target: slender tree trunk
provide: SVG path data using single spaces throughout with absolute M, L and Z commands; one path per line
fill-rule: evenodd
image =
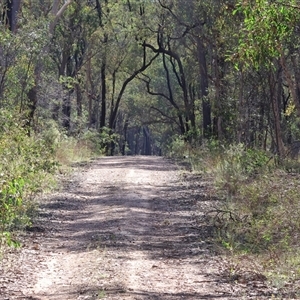
M 217 136 L 219 141 L 223 141 L 223 137 L 222 118 L 222 104 L 221 102 L 224 98 L 224 86 L 223 82 L 224 76 L 224 72 L 225 62 L 223 56 L 222 58 L 218 57 L 218 52 L 217 54 L 216 52 L 214 61 L 215 61 L 214 67 L 215 71 L 215 98 L 216 104 L 215 119 L 216 117 L 215 126 L 215 132 L 213 132 L 214 136 Z
M 196 40 L 197 44 L 198 60 L 200 75 L 200 84 L 202 103 L 202 110 L 203 122 L 202 126 L 203 128 L 203 135 L 206 139 L 210 137 L 212 132 L 211 111 L 211 107 L 210 103 L 207 98 L 208 94 L 208 79 L 207 66 L 205 50 L 203 42 L 200 37 L 197 37 Z
M 49 28 L 49 32 L 51 36 L 53 36 L 55 27 L 60 19 L 64 12 L 67 8 L 72 2 L 72 0 L 67 0 L 63 2 L 65 3 L 61 6 L 60 10 L 59 8 L 60 0 L 53 0 L 53 3 L 51 11 L 53 18 L 52 22 L 50 22 Z
M 185 132 L 188 132 L 190 129 L 189 123 L 190 121 L 193 128 L 194 126 L 193 130 L 195 127 L 195 118 L 194 113 L 193 104 L 189 103 L 188 92 L 188 86 L 186 82 L 186 79 L 183 65 L 180 56 L 175 52 L 171 50 L 166 49 L 162 47 L 162 43 L 159 41 L 163 38 L 160 36 L 158 36 L 159 43 L 159 48 L 157 49 L 153 46 L 150 44 L 144 44 L 147 48 L 151 49 L 153 52 L 158 54 L 160 53 L 164 55 L 168 55 L 173 66 L 174 73 L 177 79 L 179 85 L 183 93 L 184 111 L 185 116 L 181 119 L 185 121 Z M 179 70 L 177 71 L 174 65 L 174 63 L 172 63 L 172 59 L 176 61 Z
M 76 93 L 77 107 L 76 105 L 77 111 L 77 115 L 80 119 L 82 116 L 82 102 L 83 98 L 82 97 L 82 93 L 81 88 L 79 83 L 78 82 L 75 86 Z
M 264 147 L 264 143 L 265 125 L 265 118 L 266 120 L 265 111 L 265 103 L 263 102 L 261 103 L 260 104 L 259 121 L 258 128 L 258 132 L 257 145 L 258 147 L 263 149 L 266 150 Z
M 143 47 L 144 55 L 142 66 L 138 69 L 133 72 L 123 83 L 113 107 L 111 113 L 109 120 L 109 128 L 113 130 L 115 127 L 115 125 L 119 108 L 121 100 L 126 89 L 128 84 L 134 79 L 141 73 L 147 69 L 157 57 L 158 55 L 159 54 L 154 55 L 147 63 L 146 58 L 146 46 L 144 43 Z
M 122 151 L 121 151 L 123 156 L 126 155 L 126 151 L 127 139 L 127 134 L 129 123 L 129 121 L 127 117 L 124 124 L 123 133 L 123 140 L 124 138 L 122 145 Z
M 63 103 L 62 108 L 63 119 L 62 124 L 64 128 L 68 131 L 70 130 L 71 124 L 71 96 L 73 92 L 73 90 L 69 90 L 63 99 Z
M 140 134 L 141 128 L 139 127 L 138 126 L 137 131 L 135 135 L 135 146 L 134 153 L 135 155 L 139 155 L 140 153 Z
M 278 92 L 279 87 L 278 86 L 278 79 L 282 76 L 280 71 L 277 71 L 277 78 L 275 78 L 275 74 L 271 71 L 269 77 L 269 82 L 270 92 L 271 102 L 274 119 L 275 138 L 276 142 L 277 153 L 280 158 L 284 157 L 285 151 L 282 136 L 281 124 L 280 119 L 280 115 L 278 103 L 278 97 L 282 96 Z
M 94 102 L 96 98 L 95 93 L 95 88 L 92 80 L 91 69 L 92 71 L 91 60 L 91 53 L 88 54 L 88 59 L 86 65 L 87 65 L 86 70 L 86 89 L 88 97 L 88 119 L 89 123 L 88 124 L 89 128 L 94 127 L 92 128 L 96 128 L 97 119 L 95 110 L 95 106 Z
M 105 127 L 106 121 L 106 83 L 106 64 L 105 59 L 102 63 L 101 70 L 101 89 L 102 87 L 101 94 L 101 111 L 100 124 L 100 128 L 101 128 Z
M 26 124 L 26 128 L 27 127 L 29 131 L 28 131 L 30 134 L 30 128 L 32 127 L 33 123 L 34 116 L 37 106 L 37 85 L 36 85 L 30 89 L 27 94 L 29 102 L 28 107 L 27 105 L 28 109 Z
M 244 74 L 242 70 L 240 73 L 240 80 L 239 95 L 238 108 L 237 127 L 237 142 L 240 143 L 244 143 L 245 141 L 244 137 L 245 133 L 244 134 L 245 128 L 245 110 L 244 91 Z
M 143 153 L 141 154 L 146 155 L 151 155 L 151 141 L 149 129 L 147 126 L 144 126 L 143 129 Z
M 184 135 L 186 131 L 186 130 L 182 115 L 179 107 L 176 103 L 173 96 L 173 92 L 170 78 L 170 74 L 166 62 L 165 54 L 163 52 L 163 63 L 164 69 L 166 73 L 166 78 L 168 90 L 169 96 L 168 98 L 173 107 L 177 110 L 178 114 L 178 119 L 179 121 L 181 134 Z

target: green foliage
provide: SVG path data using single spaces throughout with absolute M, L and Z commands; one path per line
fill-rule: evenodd
M 14 228 L 18 228 L 30 224 L 26 211 L 34 195 L 40 191 L 43 181 L 49 173 L 53 173 L 56 168 L 56 164 L 53 158 L 52 151 L 47 146 L 43 140 L 33 136 L 29 136 L 27 131 L 22 123 L 10 113 L 4 110 L 0 110 L 0 161 L 1 159 L 0 172 L 0 234 L 8 243 L 13 244 L 13 240 L 10 235 L 9 231 Z
M 239 1 L 237 8 L 234 12 L 234 14 L 241 14 L 243 17 L 242 27 L 238 36 L 239 40 L 239 44 L 235 56 L 240 66 L 253 66 L 257 69 L 264 65 L 269 66 L 273 64 L 273 59 L 281 55 L 282 45 L 289 42 L 292 35 L 299 21 L 300 15 L 298 9 L 295 9 L 297 2 L 293 0 L 266 1 L 264 0 L 251 0 L 249 1 Z
M 116 145 L 119 138 L 119 135 L 115 133 L 110 129 L 106 127 L 102 127 L 98 137 L 98 142 L 95 144 L 100 146 L 98 146 L 98 148 L 99 151 L 103 153 L 104 149 L 105 151 L 107 146 L 108 145 L 112 143 Z
M 215 163 L 216 192 L 224 199 L 217 208 L 211 211 L 210 219 L 215 229 L 216 239 L 224 248 L 232 253 L 239 254 L 257 255 L 255 260 L 260 261 L 264 270 L 274 283 L 292 281 L 299 278 L 299 254 L 296 250 L 299 246 L 298 233 L 300 229 L 300 204 L 299 199 L 300 187 L 298 175 L 287 173 L 273 166 L 266 168 L 270 163 L 268 156 L 265 152 L 252 149 L 246 149 L 242 144 L 229 146 L 223 149 Z M 202 158 L 204 164 L 206 160 L 211 163 L 210 156 Z
M 118 140 L 119 136 L 107 128 L 103 128 L 101 132 L 94 130 L 89 130 L 85 131 L 77 137 L 68 136 L 68 135 L 61 133 L 57 127 L 53 126 L 48 132 L 45 136 L 47 140 L 55 142 L 55 146 L 53 151 L 55 158 L 59 165 L 59 170 L 64 173 L 70 171 L 70 167 L 75 163 L 89 161 L 91 157 L 98 155 L 103 155 L 107 154 L 107 150 L 111 143 L 116 144 Z
M 276 249 L 279 251 L 286 251 L 298 246 L 297 233 L 300 229 L 300 218 L 298 197 L 300 190 L 300 186 L 298 182 L 292 178 L 287 178 L 286 174 L 275 174 L 274 175 L 262 176 L 249 183 L 241 185 L 236 193 L 235 197 L 230 198 L 226 203 L 226 213 L 218 216 L 219 237 L 223 244 L 230 244 L 233 249 L 249 252 L 261 252 L 272 251 Z
M 229 195 L 234 195 L 238 190 L 241 184 L 245 183 L 250 179 L 254 177 L 264 169 L 265 169 L 270 159 L 266 153 L 262 151 L 253 149 L 246 149 L 243 144 L 239 144 L 235 145 L 231 145 L 223 149 L 223 154 L 219 162 L 216 167 L 216 183 L 218 187 L 226 190 Z
M 166 152 L 167 155 L 180 161 L 184 161 L 184 163 L 189 165 L 192 170 L 199 173 L 214 173 L 217 165 L 219 163 L 221 154 L 223 152 L 223 148 L 221 148 L 218 141 L 213 139 L 207 140 L 201 145 L 200 145 L 195 142 L 192 144 L 184 140 L 183 136 L 175 136 L 172 140 L 168 145 Z
M 75 84 L 79 82 L 78 81 L 76 78 L 68 76 L 60 76 L 59 81 L 65 88 L 70 89 L 74 88 Z
M 172 139 L 172 141 L 168 143 L 167 148 L 167 155 L 173 158 L 182 158 L 186 156 L 186 157 L 190 155 L 190 148 L 184 140 L 185 139 L 181 136 L 173 136 Z

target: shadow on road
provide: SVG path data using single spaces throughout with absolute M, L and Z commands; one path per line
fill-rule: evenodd
M 66 190 L 54 196 L 48 201 L 41 205 L 41 212 L 51 220 L 47 228 L 54 234 L 53 247 L 66 252 L 83 252 L 98 249 L 118 253 L 120 259 L 130 260 L 130 253 L 138 253 L 147 260 L 160 261 L 179 266 L 184 261 L 186 265 L 190 264 L 196 266 L 203 267 L 203 261 L 214 255 L 210 241 L 213 231 L 213 227 L 202 220 L 208 207 L 218 199 L 208 196 L 209 187 L 200 176 L 192 175 L 187 179 L 178 176 L 174 176 L 176 167 L 162 158 L 152 157 L 115 157 L 113 158 L 102 158 L 92 163 L 86 174 L 94 173 L 93 178 L 81 177 L 74 180 L 67 185 Z M 214 291 L 213 293 L 185 292 L 156 293 L 150 290 L 140 291 L 135 290 L 131 291 L 114 286 L 101 291 L 106 295 L 116 295 L 112 299 L 232 299 L 239 298 L 232 295 L 228 298 L 225 293 Z M 211 273 L 206 280 L 218 283 L 218 274 Z M 199 270 L 199 278 L 204 274 L 206 270 Z M 119 293 L 125 295 L 118 298 Z M 95 294 L 100 293 L 98 289 Z M 51 234 L 49 238 L 51 244 Z

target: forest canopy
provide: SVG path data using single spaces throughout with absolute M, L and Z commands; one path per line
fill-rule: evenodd
M 36 1 L 6 0 L 1 5 L 2 22 L 0 28 L 1 53 L 0 80 L 0 107 L 21 115 L 29 131 L 43 131 L 46 123 L 64 131 L 67 135 L 76 136 L 92 131 L 104 135 L 102 146 L 107 154 L 157 154 L 166 153 L 168 147 L 177 137 L 192 145 L 201 145 L 210 139 L 225 143 L 242 143 L 249 147 L 257 147 L 284 156 L 286 147 L 298 139 L 300 106 L 298 59 L 300 4 L 297 0 L 257 1 L 230 1 L 194 0 L 190 1 L 164 0 L 151 1 L 141 0 L 105 1 L 95 0 L 86 1 L 72 0 L 65 1 L 53 0 Z

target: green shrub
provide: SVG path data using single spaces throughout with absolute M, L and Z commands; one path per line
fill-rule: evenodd
M 174 136 L 171 142 L 168 144 L 167 149 L 167 155 L 172 158 L 183 158 L 184 156 L 188 157 L 190 154 L 190 148 L 184 140 L 185 139 L 181 136 Z
M 281 171 L 278 171 L 264 175 L 258 176 L 250 182 L 240 185 L 234 196 L 228 197 L 218 209 L 213 213 L 213 217 L 217 240 L 226 248 L 237 254 L 241 253 L 256 254 L 257 260 L 261 260 L 268 277 L 272 278 L 277 281 L 287 282 L 300 277 L 299 257 L 300 207 L 299 195 L 300 193 L 300 186 L 299 179 Z
M 216 167 L 215 171 L 216 183 L 217 187 L 227 191 L 228 195 L 234 195 L 239 189 L 240 185 L 255 177 L 258 174 L 265 170 L 268 162 L 269 162 L 269 158 L 265 152 L 259 150 L 251 149 L 246 149 L 243 144 L 237 144 L 235 145 L 231 145 L 228 147 L 223 147 L 223 153 L 220 158 L 219 162 Z
M 43 140 L 33 135 L 29 135 L 24 124 L 10 113 L 4 110 L 0 110 L 0 158 L 1 162 L 0 169 L 0 232 L 1 240 L 13 244 L 13 239 L 11 238 L 10 231 L 15 228 L 25 226 L 29 224 L 30 220 L 26 214 L 27 208 L 35 194 L 41 191 L 45 178 L 56 170 L 57 164 L 53 157 L 53 152 Z

